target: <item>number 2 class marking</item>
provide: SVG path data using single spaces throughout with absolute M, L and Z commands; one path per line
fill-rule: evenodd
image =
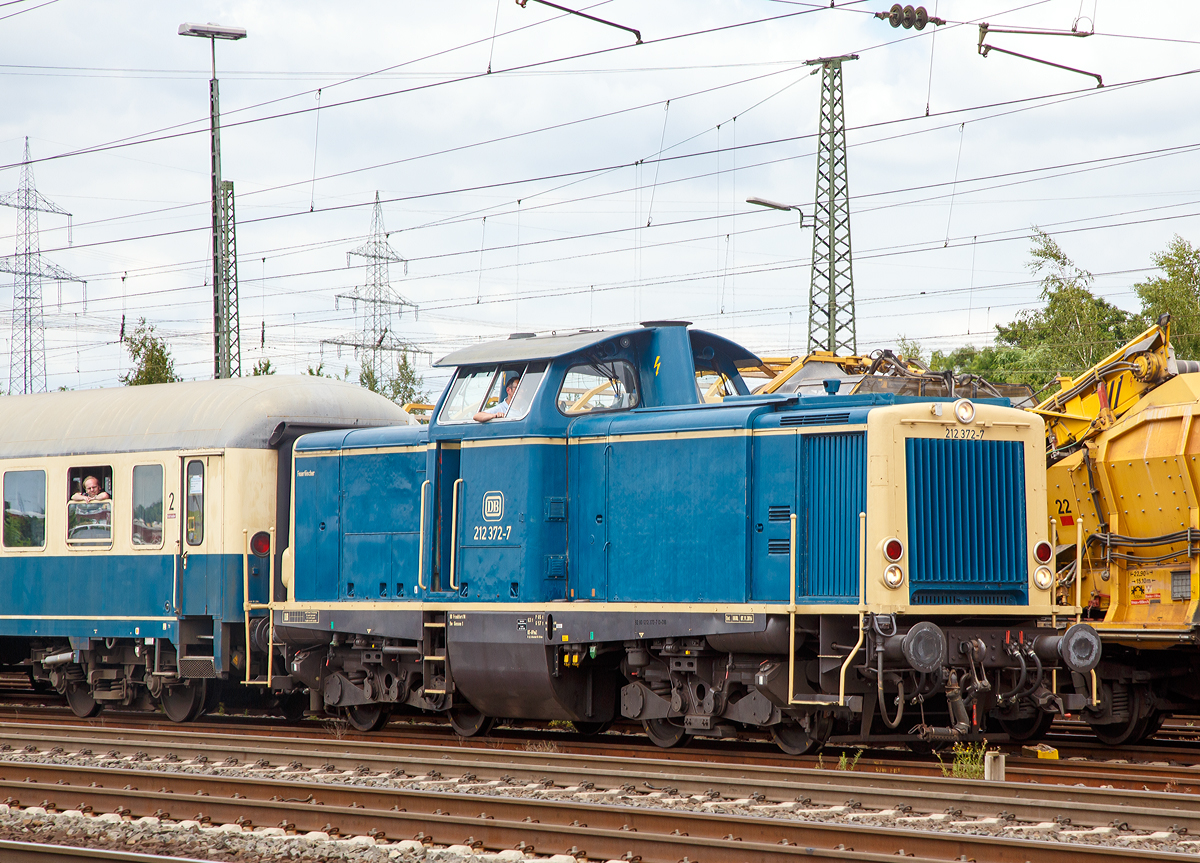
M 1067 514 L 1071 514 L 1071 509 L 1070 500 L 1066 499 L 1056 499 L 1057 508 L 1060 515 Z

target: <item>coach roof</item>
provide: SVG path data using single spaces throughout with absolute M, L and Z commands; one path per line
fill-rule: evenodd
M 273 431 L 284 421 L 290 425 L 355 428 L 407 423 L 409 417 L 396 403 L 356 385 L 314 376 L 265 376 L 0 397 L 0 458 L 217 448 L 267 448 Z

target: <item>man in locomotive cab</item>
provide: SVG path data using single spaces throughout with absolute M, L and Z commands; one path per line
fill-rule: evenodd
M 506 376 L 505 389 L 505 398 L 491 408 L 484 409 L 476 413 L 473 418 L 477 422 L 484 423 L 506 416 L 514 401 L 520 382 L 520 374 L 516 372 L 508 372 Z
M 81 502 L 106 501 L 111 499 L 111 496 L 101 488 L 100 482 L 95 476 L 89 475 L 84 479 L 82 491 L 77 492 L 72 495 L 70 501 Z

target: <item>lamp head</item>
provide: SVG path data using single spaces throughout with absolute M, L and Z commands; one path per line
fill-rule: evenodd
M 206 24 L 184 23 L 179 26 L 178 33 L 180 35 L 223 40 L 238 40 L 246 38 L 247 32 L 244 28 L 232 27 L 215 24 L 210 22 Z

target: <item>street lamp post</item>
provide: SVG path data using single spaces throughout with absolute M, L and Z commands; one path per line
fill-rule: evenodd
M 756 196 L 745 199 L 747 203 L 753 204 L 767 208 L 782 211 L 793 211 L 797 213 L 799 220 L 798 228 L 804 229 L 804 215 L 799 205 L 784 204 Z M 788 334 L 788 349 L 790 352 L 792 313 L 789 311 Z
M 230 226 L 232 206 L 225 206 L 221 174 L 219 104 L 218 83 L 215 64 L 215 41 L 220 40 L 234 41 L 246 38 L 246 29 L 212 24 L 183 23 L 178 28 L 179 35 L 210 39 L 213 75 L 210 80 L 211 182 L 214 307 L 214 378 L 228 378 L 240 371 L 240 351 L 233 348 L 234 341 L 240 341 L 231 320 L 236 320 L 235 297 L 231 300 L 226 282 L 230 267 L 227 259 L 229 252 L 228 234 Z

